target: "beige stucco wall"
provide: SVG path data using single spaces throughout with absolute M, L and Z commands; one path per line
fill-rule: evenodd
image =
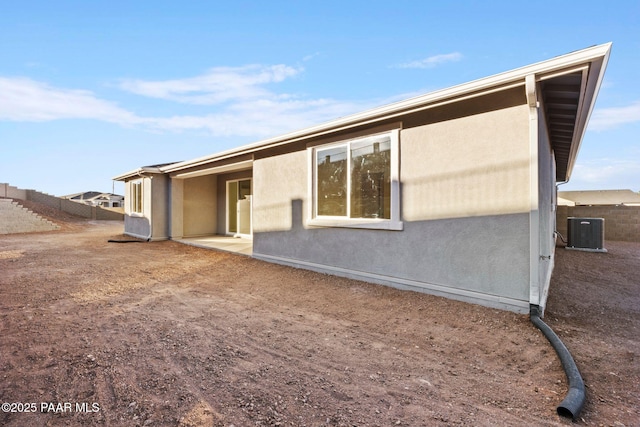
M 306 150 L 291 153 L 257 160 L 254 163 L 254 187 L 253 208 L 254 232 L 290 231 L 293 227 L 292 216 L 292 200 L 307 200 L 307 173 L 308 163 Z
M 150 238 L 151 224 L 151 202 L 146 200 L 149 199 L 143 195 L 143 213 L 131 213 L 131 207 L 132 193 L 131 188 L 133 183 L 139 181 L 143 183 L 143 193 L 149 194 L 151 187 L 151 178 L 141 178 L 127 181 L 125 187 L 125 232 L 126 234 L 141 238 Z
M 403 220 L 412 221 L 521 213 L 529 211 L 529 144 L 528 109 L 526 105 L 522 105 L 403 130 L 401 134 L 401 171 Z
M 307 222 L 309 195 L 309 158 L 305 148 L 255 160 L 254 165 L 254 257 L 416 290 L 425 290 L 433 293 L 520 311 L 528 311 L 529 289 L 529 240 L 530 180 L 528 108 L 524 105 L 502 107 L 476 113 L 462 114 L 429 123 L 429 117 L 412 119 L 400 132 L 401 217 L 404 229 L 398 231 L 309 226 Z M 318 139 L 314 144 L 326 142 Z
M 217 175 L 204 175 L 202 176 L 183 180 L 183 233 L 185 237 L 212 234 L 217 233 Z
M 170 237 L 173 239 L 181 239 L 184 235 L 184 210 L 183 206 L 184 192 L 184 179 L 171 178 L 170 205 Z
M 135 216 L 144 217 L 150 219 L 152 215 L 152 199 L 160 194 L 153 194 L 154 189 L 153 182 L 155 178 L 162 180 L 162 175 L 154 175 L 152 176 L 145 176 L 127 181 L 125 187 L 125 204 L 124 208 L 126 214 L 132 214 Z M 131 211 L 132 189 L 133 183 L 142 182 L 142 189 L 143 207 L 141 213 L 134 213 Z M 156 193 L 158 192 L 156 188 Z
M 169 176 L 159 174 L 152 177 L 146 185 L 150 186 L 152 193 L 152 198 L 150 202 L 145 196 L 145 208 L 147 203 L 151 204 L 152 238 L 152 240 L 163 240 L 169 237 L 169 187 Z
M 169 235 L 169 207 L 168 203 L 169 191 L 169 178 L 161 174 L 153 174 L 127 181 L 125 187 L 125 233 L 140 238 L 150 238 L 153 240 L 160 240 L 167 239 Z M 142 181 L 143 201 L 143 206 L 142 213 L 131 213 L 131 189 L 132 183 Z

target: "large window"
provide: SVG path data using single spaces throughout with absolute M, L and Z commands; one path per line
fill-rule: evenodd
M 131 199 L 130 204 L 131 212 L 141 214 L 143 211 L 143 184 L 142 180 L 140 180 L 131 182 L 131 190 L 130 195 Z
M 312 189 L 314 203 L 311 221 L 314 225 L 345 226 L 398 229 L 402 229 L 399 221 L 398 166 L 398 130 L 368 137 L 349 140 L 312 149 L 312 166 L 314 171 Z

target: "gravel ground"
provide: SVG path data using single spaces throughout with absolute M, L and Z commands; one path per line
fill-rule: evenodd
M 166 242 L 115 244 L 106 240 L 122 237 L 122 223 L 66 219 L 62 231 L 0 236 L 0 402 L 16 403 L 9 411 L 0 412 L 0 426 L 249 426 L 264 425 L 311 426 L 566 425 L 575 423 L 558 416 L 555 408 L 567 391 L 566 378 L 553 349 L 527 316 L 266 263 L 242 256 Z M 572 353 L 587 385 L 587 403 L 576 424 L 603 426 L 640 425 L 640 342 L 639 243 L 607 242 L 607 255 L 558 249 L 545 321 L 558 333 Z

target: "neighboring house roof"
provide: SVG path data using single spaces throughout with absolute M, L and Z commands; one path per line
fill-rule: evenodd
M 610 52 L 611 42 L 571 53 L 510 71 L 377 108 L 283 135 L 215 154 L 146 170 L 155 173 L 174 173 L 243 155 L 332 133 L 400 118 L 406 115 L 457 102 L 468 100 L 495 92 L 520 87 L 529 91 L 532 87 L 531 83 L 537 83 L 538 97 L 545 107 L 543 112 L 549 131 L 549 138 L 556 157 L 556 181 L 568 181 L 602 80 Z M 112 178 L 122 181 L 145 172 L 145 167 Z
M 62 196 L 62 198 L 73 200 L 89 200 L 94 198 L 102 194 L 101 192 L 92 191 L 88 191 L 88 192 L 75 193 L 70 195 Z
M 174 164 L 180 162 L 171 162 L 167 163 L 164 163 L 153 165 L 146 166 L 146 168 L 160 168 Z
M 572 201 L 564 198 L 559 195 L 558 194 L 557 201 L 557 205 L 560 206 L 575 206 L 575 202 Z
M 637 206 L 640 205 L 640 194 L 628 189 L 622 190 L 602 190 L 580 191 L 564 191 L 558 192 L 558 204 L 560 204 L 560 198 L 570 201 L 569 206 L 576 205 L 633 205 Z
M 111 193 L 105 193 L 94 191 L 87 191 L 89 192 L 76 193 L 60 197 L 66 199 L 77 201 L 84 201 L 105 200 L 109 200 L 113 198 L 119 199 L 123 199 L 123 196 Z

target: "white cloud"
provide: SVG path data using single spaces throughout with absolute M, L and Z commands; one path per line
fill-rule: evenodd
M 303 61 L 306 62 L 311 60 L 319 56 L 320 56 L 320 52 L 315 52 L 315 53 L 307 55 L 304 58 L 303 56 Z
M 43 83 L 26 78 L 6 78 L 0 77 L 0 120 L 37 122 L 64 119 L 95 119 L 125 125 L 141 123 L 142 119 L 110 102 L 97 98 L 90 91 L 55 88 Z
M 612 129 L 628 123 L 640 122 L 640 101 L 637 101 L 626 107 L 618 107 L 595 109 L 589 123 L 589 129 L 597 131 Z
M 120 88 L 136 94 L 154 98 L 164 99 L 187 104 L 212 105 L 239 99 L 248 99 L 275 96 L 261 86 L 267 84 L 281 82 L 300 73 L 302 69 L 280 64 L 271 66 L 255 65 L 249 65 L 241 67 L 217 67 L 202 75 L 188 78 L 161 81 L 127 80 L 121 82 Z
M 439 65 L 450 62 L 455 62 L 461 60 L 463 56 L 458 52 L 452 52 L 454 53 L 436 55 L 423 59 L 409 62 L 405 63 L 398 64 L 393 68 L 401 68 L 405 69 L 410 68 L 415 68 L 422 69 L 433 68 Z
M 178 116 L 150 119 L 150 125 L 158 129 L 173 131 L 204 130 L 214 136 L 241 136 L 268 137 L 303 128 L 362 110 L 363 104 L 338 101 L 328 99 L 306 100 L 259 99 L 245 102 L 238 102 L 219 112 L 202 116 Z
M 585 188 L 595 187 L 601 189 L 636 189 L 640 183 L 640 160 L 634 159 L 601 158 L 582 161 L 576 164 L 572 175 L 571 182 Z
M 205 75 L 191 78 L 155 82 L 138 80 L 123 82 L 122 86 L 133 92 L 153 98 L 171 100 L 181 103 L 210 105 L 208 112 L 200 115 L 178 114 L 171 116 L 147 116 L 119 107 L 116 103 L 100 99 L 91 91 L 58 88 L 26 78 L 0 78 L 0 121 L 50 121 L 62 119 L 94 119 L 129 127 L 133 126 L 144 130 L 158 132 L 205 132 L 213 136 L 238 136 L 260 138 L 272 136 L 314 125 L 372 107 L 372 102 L 353 102 L 328 99 L 309 99 L 301 96 L 267 90 L 264 85 L 281 82 L 297 74 L 302 70 L 283 65 L 269 66 L 250 65 L 236 68 L 223 67 L 215 68 Z

